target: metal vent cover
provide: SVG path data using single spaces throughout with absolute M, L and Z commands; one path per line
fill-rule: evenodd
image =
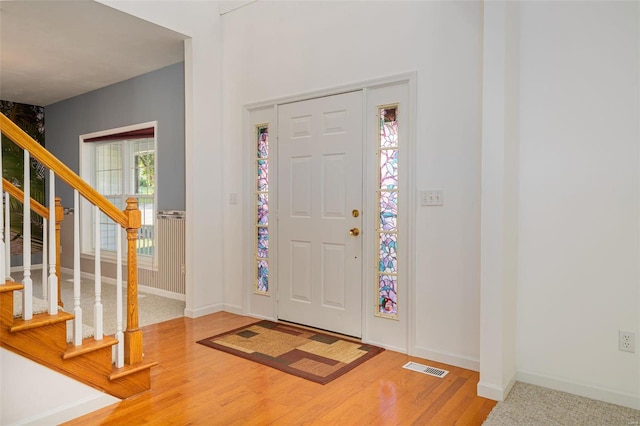
M 403 368 L 418 372 L 429 375 L 437 377 L 442 378 L 447 375 L 449 371 L 438 368 L 425 365 L 410 361 L 402 367 Z

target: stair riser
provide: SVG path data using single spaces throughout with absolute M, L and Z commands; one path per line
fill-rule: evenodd
M 112 363 L 112 347 L 105 347 L 68 360 L 61 359 L 67 346 L 54 343 L 54 339 L 64 343 L 64 324 L 54 324 L 49 326 L 13 333 L 2 331 L 0 335 L 3 345 L 28 358 L 91 386 L 102 390 L 119 398 L 126 398 L 150 389 L 150 370 L 148 369 L 125 376 L 112 381 L 109 377 L 113 370 Z M 52 339 L 48 337 L 49 331 L 59 337 Z
M 32 360 L 86 384 L 104 391 L 119 398 L 127 398 L 150 389 L 151 378 L 150 369 L 156 363 L 149 363 L 142 369 L 135 369 L 130 372 L 120 369 L 118 378 L 110 379 L 115 371 L 112 364 L 112 346 L 107 344 L 84 350 L 80 350 L 78 354 L 72 354 L 66 342 L 66 320 L 73 319 L 73 315 L 62 312 L 55 316 L 45 314 L 35 315 L 33 320 L 25 321 L 13 317 L 13 291 L 0 291 L 0 345 Z
M 10 327 L 13 323 L 14 318 L 13 313 L 13 292 L 0 292 L 0 325 L 2 328 L 6 328 Z

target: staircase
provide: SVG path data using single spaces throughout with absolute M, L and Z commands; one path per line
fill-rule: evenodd
M 0 114 L 0 129 L 3 135 L 25 150 L 25 179 L 22 191 L 3 179 L 3 191 L 20 200 L 24 208 L 24 218 L 31 217 L 31 210 L 45 218 L 43 266 L 43 293 L 46 293 L 48 308 L 46 312 L 33 312 L 31 269 L 31 227 L 29 219 L 23 229 L 24 252 L 24 276 L 21 283 L 10 281 L 0 284 L 0 346 L 77 380 L 119 398 L 127 398 L 150 389 L 150 369 L 158 363 L 143 360 L 142 345 L 142 333 L 138 328 L 137 281 L 137 238 L 140 225 L 140 213 L 135 199 L 128 199 L 126 210 L 120 211 L 88 184 L 31 138 L 4 115 Z M 82 311 L 79 304 L 80 297 L 79 214 L 75 214 L 74 275 L 74 297 L 77 301 L 76 305 L 62 310 L 59 294 L 60 260 L 60 242 L 59 233 L 62 210 L 60 199 L 56 200 L 54 183 L 56 176 L 75 189 L 74 210 L 80 212 L 79 198 L 83 197 L 95 207 L 96 218 L 101 212 L 127 231 L 127 283 L 126 330 L 122 330 L 122 276 L 118 277 L 118 329 L 113 337 L 102 334 L 102 310 L 99 283 L 99 267 L 96 268 L 96 281 L 94 335 L 88 338 L 82 337 Z M 31 199 L 29 192 L 29 165 L 32 157 L 49 170 L 49 205 L 55 208 L 45 208 Z M 8 258 L 5 242 L 9 238 L 8 214 L 0 210 L 0 277 L 7 277 L 9 265 L 3 260 Z M 14 314 L 14 294 L 17 290 L 21 292 L 23 310 L 17 318 Z M 67 341 L 67 321 L 73 321 L 71 343 Z M 121 248 L 118 240 L 118 270 L 121 270 Z M 96 265 L 100 262 L 99 247 L 96 251 Z

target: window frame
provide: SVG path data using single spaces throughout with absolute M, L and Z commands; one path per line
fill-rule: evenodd
M 154 215 L 153 219 L 154 230 L 153 255 L 146 255 L 138 254 L 138 268 L 157 271 L 158 248 L 157 215 L 158 210 L 157 199 L 158 165 L 158 140 L 157 121 L 147 122 L 80 135 L 79 140 L 79 164 L 80 176 L 94 188 L 96 188 L 96 171 L 95 144 L 104 142 L 86 142 L 84 140 L 149 128 L 153 128 L 154 132 L 153 140 L 154 160 L 154 179 L 156 186 L 153 196 Z M 80 221 L 80 253 L 81 258 L 95 260 L 94 242 L 95 232 L 93 225 L 95 217 L 95 212 L 93 206 L 81 196 L 80 207 L 81 212 Z M 116 263 L 116 252 L 101 247 L 100 253 L 101 261 Z M 123 169 L 129 170 L 125 173 L 130 174 L 130 170 L 126 168 L 130 162 L 129 155 L 131 150 L 125 149 Z M 126 231 L 121 229 L 124 245 L 126 241 Z M 129 178 L 124 177 L 123 186 L 132 179 L 130 175 Z M 123 265 L 127 263 L 126 256 L 123 256 Z M 149 197 L 144 194 L 138 194 L 138 197 Z M 129 140 L 123 137 L 122 141 Z M 128 191 L 131 188 L 124 188 Z

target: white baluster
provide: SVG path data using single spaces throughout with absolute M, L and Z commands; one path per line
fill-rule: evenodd
M 0 277 L 4 276 L 7 280 L 14 281 L 11 277 L 11 256 L 10 241 L 11 237 L 10 226 L 10 196 L 8 192 L 5 192 L 4 195 L 5 204 L 4 209 L 4 234 L 2 240 L 3 247 L 0 247 L 0 251 L 4 250 L 4 274 L 0 276 Z M 2 161 L 0 156 L 0 163 Z
M 101 239 L 100 210 L 96 205 L 95 210 L 95 266 L 94 270 L 95 282 L 95 296 L 94 319 L 94 336 L 95 340 L 102 340 L 103 336 L 103 309 L 101 299 L 101 261 L 100 257 Z
M 42 285 L 42 300 L 48 300 L 49 295 L 48 288 L 48 275 L 47 277 L 48 270 L 47 266 L 48 256 L 48 237 L 47 232 L 48 220 L 45 218 L 43 218 L 43 227 L 42 242 L 43 242 L 42 249 L 42 275 L 41 279 Z
M 80 251 L 80 215 L 79 194 L 77 190 L 74 190 L 74 265 L 73 269 L 74 295 L 74 345 L 79 347 L 82 343 L 82 309 L 80 304 L 81 296 Z
M 28 151 L 24 149 L 24 161 L 23 190 L 24 194 L 23 207 L 23 266 L 24 270 L 22 283 L 24 287 L 23 290 L 23 320 L 31 320 L 33 317 L 32 292 L 31 263 L 31 227 L 30 177 L 30 155 Z
M 55 192 L 55 174 L 51 169 L 49 172 L 49 221 L 50 225 L 48 230 L 48 234 L 50 245 L 48 252 L 49 258 L 48 262 L 49 268 L 48 284 L 49 290 L 49 314 L 54 315 L 58 313 L 58 278 L 56 274 L 56 235 Z
M 116 348 L 116 367 L 119 368 L 124 366 L 124 344 L 123 321 L 123 305 L 122 282 L 122 231 L 118 225 L 116 233 L 117 233 L 117 246 L 116 261 L 117 265 L 116 278 L 117 291 L 116 310 L 117 329 L 115 337 L 118 341 Z
M 3 281 L 2 284 L 6 281 L 6 277 L 10 274 L 6 273 L 10 270 L 10 261 L 6 263 L 6 259 L 10 259 L 6 255 L 5 239 L 10 239 L 10 233 L 4 232 L 0 229 L 0 259 L 4 259 L 0 263 L 0 276 Z M 4 176 L 3 175 L 2 164 L 2 148 L 0 143 L 0 177 Z M 0 227 L 5 222 L 4 211 L 0 211 Z M 4 199 L 7 199 L 7 206 L 8 204 L 8 194 L 6 194 Z M 6 221 L 8 224 L 8 219 Z M 6 226 L 4 229 L 6 230 Z
M 11 196 L 7 191 L 4 194 L 4 254 L 5 261 L 4 263 L 5 271 L 5 277 L 10 281 L 15 281 L 11 276 L 11 205 L 9 200 L 11 200 Z

